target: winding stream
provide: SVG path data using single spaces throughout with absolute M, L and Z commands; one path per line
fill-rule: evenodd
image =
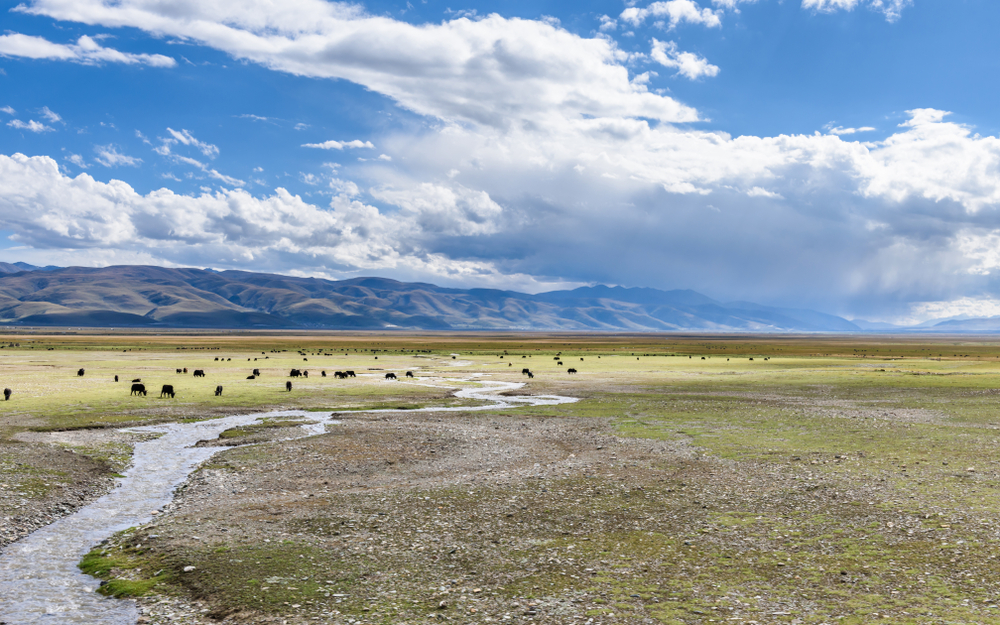
M 177 423 L 129 428 L 129 431 L 161 434 L 157 438 L 136 444 L 128 476 L 120 479 L 114 490 L 96 501 L 10 545 L 0 555 L 0 625 L 70 624 L 107 625 L 134 625 L 139 617 L 134 601 L 108 599 L 95 591 L 100 581 L 81 572 L 76 565 L 93 547 L 116 532 L 149 522 L 156 511 L 171 501 L 175 489 L 203 462 L 222 449 L 217 447 L 193 447 L 198 441 L 217 438 L 225 429 L 253 423 L 267 417 L 292 417 L 310 419 L 311 423 L 302 426 L 303 436 L 323 433 L 327 425 L 338 423 L 329 413 L 312 413 L 300 411 L 283 411 L 259 414 L 241 415 L 188 424 Z M 516 406 L 540 406 L 576 402 L 575 398 L 556 396 L 503 396 L 499 393 L 521 389 L 522 383 L 469 379 L 448 381 L 477 382 L 481 387 L 458 390 L 455 397 L 490 402 L 485 405 L 471 407 L 423 408 L 407 412 L 496 410 Z M 392 409 L 367 412 L 397 412 Z

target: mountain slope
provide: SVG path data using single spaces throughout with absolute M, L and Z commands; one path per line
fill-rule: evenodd
M 404 283 L 382 278 L 360 278 L 338 281 L 246 272 L 133 266 L 99 268 L 43 268 L 0 274 L 0 324 L 47 325 L 245 328 L 438 329 L 500 329 L 588 331 L 773 331 L 844 332 L 860 331 L 858 327 L 841 318 L 812 311 L 773 308 L 744 302 L 724 304 L 695 292 L 598 286 L 533 295 L 490 289 L 450 289 L 422 283 Z

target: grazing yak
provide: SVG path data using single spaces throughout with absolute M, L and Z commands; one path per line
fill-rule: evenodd
M 405 377 L 411 378 L 415 377 L 414 376 L 412 371 L 408 371 L 405 373 Z
M 356 377 L 355 372 L 352 370 L 348 370 L 346 371 L 345 372 L 345 376 L 353 378 Z
M 578 371 L 574 368 L 569 368 L 567 371 L 568 374 L 576 374 L 577 372 Z
M 204 370 L 198 369 L 199 370 L 194 370 L 193 375 L 195 377 L 205 377 L 205 373 Z
M 348 376 L 344 373 L 339 371 L 335 371 L 334 376 L 336 379 L 343 379 L 347 377 Z
M 219 385 L 218 385 L 215 390 L 215 396 L 221 396 L 223 392 L 223 386 Z
M 141 379 L 140 378 L 136 378 L 131 381 L 133 383 L 140 383 L 141 381 Z
M 260 370 L 256 368 L 252 372 L 254 376 L 260 376 Z
M 134 383 L 131 387 L 131 391 L 130 395 L 139 395 L 146 396 L 146 390 L 144 384 Z
M 533 378 L 534 377 L 533 373 L 529 371 L 527 374 L 529 378 Z
M 286 391 L 290 392 L 292 389 L 292 383 L 291 381 L 287 381 L 286 384 Z
M 119 376 L 117 375 L 114 376 L 114 381 L 117 382 L 119 381 Z
M 307 370 L 303 370 L 302 373 L 302 377 L 308 378 L 308 372 Z
M 175 395 L 174 389 L 172 385 L 162 385 L 161 391 L 160 398 L 162 398 L 166 395 L 174 399 Z
M 388 380 L 395 380 L 397 379 L 395 373 L 385 373 L 385 379 Z
M 177 374 L 181 374 L 182 373 L 182 369 L 181 368 L 177 368 L 176 371 Z
M 521 373 L 524 375 L 529 374 L 530 372 L 529 368 L 523 368 Z
M 183 368 L 182 372 L 186 374 L 187 372 L 188 374 L 188 370 L 187 368 Z
M 81 368 L 77 371 L 77 375 L 80 377 L 84 376 L 85 372 L 85 369 Z
M 12 390 L 9 388 L 5 388 L 4 391 L 4 399 L 5 401 L 9 400 L 12 394 Z
M 247 380 L 252 380 L 256 379 L 256 377 L 255 375 L 251 375 L 246 377 Z
M 325 370 L 321 372 L 321 377 L 327 377 Z
M 290 373 L 289 374 L 290 377 L 299 377 L 302 375 L 300 370 L 298 369 L 291 369 Z

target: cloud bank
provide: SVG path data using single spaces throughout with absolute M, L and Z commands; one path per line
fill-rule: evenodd
M 175 59 L 157 54 L 136 54 L 126 53 L 110 48 L 103 47 L 95 40 L 88 36 L 81 36 L 75 44 L 57 44 L 40 37 L 15 33 L 0 36 L 0 56 L 70 61 L 90 65 L 105 63 L 118 63 L 132 65 L 142 64 L 157 67 L 171 67 L 176 65 Z

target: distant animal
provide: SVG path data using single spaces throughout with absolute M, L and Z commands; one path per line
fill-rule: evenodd
M 217 361 L 220 359 L 217 357 L 213 360 Z
M 115 382 L 118 382 L 119 380 L 119 379 L 118 375 L 115 375 L 114 378 Z
M 247 380 L 252 380 L 256 379 L 256 376 L 252 375 L 246 377 Z
M 85 372 L 86 371 L 82 368 L 80 368 L 77 373 L 77 375 L 81 377 L 84 376 Z
M 701 357 L 701 360 L 705 360 L 706 358 L 705 357 Z
M 252 373 L 253 373 L 254 376 L 260 376 L 260 370 L 255 368 Z
M 560 366 L 564 364 L 563 363 L 562 361 L 560 361 L 556 363 Z
M 290 381 L 286 381 L 286 391 L 290 392 L 292 389 L 292 382 Z
M 302 376 L 307 378 L 308 376 L 308 371 L 303 369 Z
M 387 380 L 391 379 L 393 380 L 397 379 L 395 373 L 391 373 L 391 372 L 385 374 L 385 379 Z
M 749 361 L 753 361 L 754 360 L 751 356 L 751 358 L 749 358 Z
M 405 373 L 405 377 L 413 378 L 414 376 L 412 371 L 408 371 Z
M 183 368 L 183 373 L 188 373 L 188 369 L 187 368 Z
M 141 382 L 141 379 L 139 378 L 137 378 L 132 380 L 132 383 L 137 383 Z
M 527 374 L 527 375 L 529 378 L 529 379 L 534 377 L 533 373 L 529 371 Z
M 554 357 L 554 361 L 555 360 L 557 361 L 561 359 L 557 356 L 558 357 Z
M 218 385 L 215 390 L 215 396 L 221 396 L 223 392 L 223 386 L 219 385 Z
M 307 358 L 303 358 L 303 361 L 308 361 L 308 360 Z
M 161 389 L 161 393 L 160 398 L 163 398 L 164 395 L 168 395 L 169 397 L 174 398 L 175 394 L 174 389 L 172 385 L 163 385 Z
M 327 377 L 325 370 L 321 372 L 321 377 Z
M 338 379 L 342 379 L 348 377 L 345 373 L 338 371 L 334 373 L 334 377 Z
M 194 370 L 193 372 L 193 376 L 196 377 L 205 377 L 205 373 L 204 370 Z
M 346 372 L 345 370 L 345 375 L 352 378 L 356 377 L 355 372 L 352 370 L 347 370 Z
M 584 361 L 584 358 L 580 358 L 580 361 Z
M 176 369 L 176 373 L 180 374 L 181 372 L 182 374 L 182 369 L 178 368 Z
M 573 374 L 577 373 L 577 370 L 574 368 L 569 368 L 567 371 L 568 374 Z
M 146 396 L 146 390 L 144 384 L 133 383 L 131 387 L 131 391 L 130 395 L 140 395 Z
M 5 401 L 9 400 L 12 394 L 12 390 L 9 388 L 5 388 L 3 394 L 4 392 L 4 399 Z
M 289 376 L 292 377 L 300 377 L 301 375 L 301 371 L 297 369 L 291 369 Z
M 521 375 L 525 375 L 530 373 L 530 370 L 527 368 L 523 368 L 521 373 L 523 374 Z

